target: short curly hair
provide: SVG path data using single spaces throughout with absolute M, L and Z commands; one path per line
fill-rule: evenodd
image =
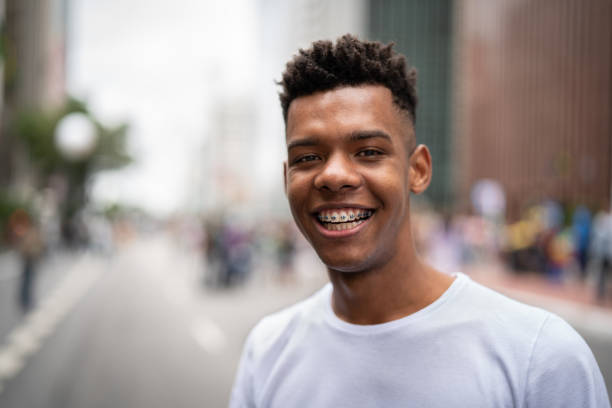
M 403 111 L 407 112 L 414 125 L 416 118 L 417 95 L 416 90 L 416 68 L 408 66 L 405 57 L 393 50 L 394 43 L 384 44 L 379 42 L 361 41 L 349 33 L 337 39 L 335 45 L 330 41 L 315 41 L 309 49 L 301 49 L 287 64 L 281 80 L 278 84 L 282 86 L 282 90 L 279 94 L 284 119 L 286 124 L 289 107 L 292 101 L 299 97 L 344 86 L 357 86 L 366 84 L 383 85 L 391 91 L 394 103 Z

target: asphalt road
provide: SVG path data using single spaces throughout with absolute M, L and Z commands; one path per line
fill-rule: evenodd
M 293 302 L 320 287 L 320 282 L 305 281 L 299 287 L 264 283 L 226 291 L 216 291 L 202 288 L 202 266 L 197 258 L 163 239 L 151 239 L 131 246 L 109 261 L 89 255 L 81 255 L 70 264 L 64 275 L 35 312 L 10 333 L 0 351 L 0 407 L 58 408 L 177 407 L 226 407 L 243 342 L 250 329 L 262 316 Z
M 55 275 L 50 274 L 37 309 L 27 317 L 12 317 L 12 331 L 6 332 L 0 346 L 0 408 L 90 408 L 226 407 L 244 339 L 251 327 L 263 316 L 308 295 L 321 286 L 325 279 L 322 269 L 299 275 L 299 284 L 280 283 L 271 276 L 260 276 L 256 283 L 243 288 L 221 291 L 204 288 L 202 284 L 202 264 L 196 256 L 165 238 L 159 237 L 133 243 L 110 259 L 84 254 L 57 262 Z M 593 349 L 610 387 L 612 379 L 612 338 L 597 331 L 582 333 Z M 5 295 L 0 282 L 0 302 L 6 302 Z M 317 268 L 306 261 L 306 270 Z

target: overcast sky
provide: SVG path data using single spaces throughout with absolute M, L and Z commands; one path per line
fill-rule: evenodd
M 253 74 L 239 62 L 255 52 L 256 22 L 255 2 L 244 0 L 207 1 L 193 0 L 105 0 L 72 0 L 68 36 L 68 59 L 67 68 L 69 93 L 86 101 L 96 116 L 109 124 L 130 122 L 130 150 L 137 162 L 129 168 L 99 176 L 94 184 L 94 197 L 101 202 L 120 201 L 140 206 L 159 214 L 166 214 L 183 207 L 189 184 L 207 134 L 209 124 L 208 113 L 214 101 L 214 95 L 221 89 L 225 92 L 239 94 L 251 90 Z

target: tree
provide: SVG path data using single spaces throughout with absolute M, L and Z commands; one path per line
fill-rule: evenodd
M 88 184 L 93 174 L 106 170 L 117 169 L 131 163 L 132 159 L 126 152 L 126 145 L 128 133 L 128 125 L 124 123 L 114 127 L 105 126 L 90 113 L 84 103 L 75 99 L 69 99 L 62 108 L 54 110 L 30 110 L 19 113 L 15 124 L 15 133 L 27 152 L 34 177 L 35 188 L 39 190 L 50 186 L 53 178 L 61 178 L 66 186 L 60 205 L 62 237 L 67 244 L 72 245 L 84 238 L 80 233 L 78 216 L 89 200 Z M 58 124 L 65 116 L 77 112 L 86 115 L 93 124 L 96 136 L 93 148 L 88 154 L 77 158 L 67 156 L 58 146 L 55 135 Z

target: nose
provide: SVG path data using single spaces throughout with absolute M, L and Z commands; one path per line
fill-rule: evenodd
M 314 183 L 315 188 L 325 190 L 337 192 L 358 187 L 361 183 L 361 177 L 350 158 L 340 154 L 332 154 L 326 161 L 320 172 L 315 176 Z

